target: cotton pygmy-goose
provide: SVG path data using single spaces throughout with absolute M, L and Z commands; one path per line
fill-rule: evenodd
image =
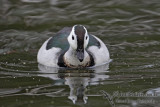
M 42 64 L 43 65 L 54 67 L 61 67 L 78 68 L 89 67 L 93 66 L 100 65 L 109 61 L 110 59 L 109 52 L 105 44 L 97 37 L 88 33 L 87 29 L 84 26 L 80 25 L 75 25 L 72 27 L 66 27 L 61 30 L 55 35 L 44 42 L 44 43 L 39 50 L 37 57 L 38 63 Z

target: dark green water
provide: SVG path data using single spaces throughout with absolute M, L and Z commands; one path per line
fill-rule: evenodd
M 160 0 L 96 0 L 91 1 L 83 0 L 78 0 L 74 1 L 70 0 L 0 0 L 0 107 L 81 107 L 156 107 L 160 107 Z M 36 60 L 37 51 L 45 40 L 56 33 L 59 30 L 67 26 L 72 26 L 75 24 L 82 24 L 87 27 L 88 31 L 102 39 L 107 46 L 110 52 L 112 62 L 103 66 L 85 70 L 69 70 L 48 68 L 38 64 Z

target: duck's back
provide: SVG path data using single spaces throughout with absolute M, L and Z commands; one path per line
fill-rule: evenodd
M 66 50 L 64 49 L 69 48 L 69 44 L 67 38 L 70 33 L 72 28 L 68 27 L 66 27 L 61 30 L 54 36 L 48 41 L 46 48 L 46 50 L 48 50 L 54 47 L 57 47 L 63 49 L 61 50 Z
M 41 64 L 54 67 L 58 67 L 57 62 L 58 64 L 58 59 L 61 54 L 68 50 L 69 46 L 69 44 L 67 38 L 70 33 L 72 28 L 68 27 L 66 27 L 64 28 L 57 33 L 52 37 L 45 41 L 41 48 L 39 50 L 37 57 L 38 62 Z

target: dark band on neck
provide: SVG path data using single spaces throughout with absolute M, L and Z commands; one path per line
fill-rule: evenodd
M 89 51 L 88 53 L 90 57 L 90 62 L 89 67 L 96 65 L 95 64 L 95 62 L 93 56 Z
M 58 59 L 58 61 L 57 65 L 60 67 L 67 67 L 65 64 L 63 57 L 64 59 L 64 53 L 65 55 L 66 51 L 63 51 L 59 53 L 60 55 Z

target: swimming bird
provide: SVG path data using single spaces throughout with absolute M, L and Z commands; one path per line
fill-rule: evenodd
M 109 61 L 110 59 L 109 51 L 108 50 L 105 44 L 97 37 L 93 35 L 88 33 L 87 29 L 82 25 L 75 25 L 72 27 L 66 27 L 61 30 L 52 37 L 45 41 L 41 47 L 38 52 L 37 59 L 38 63 L 40 63 L 40 64 L 52 67 L 62 67 L 75 68 L 79 68 L 90 67 L 100 65 L 105 63 Z

